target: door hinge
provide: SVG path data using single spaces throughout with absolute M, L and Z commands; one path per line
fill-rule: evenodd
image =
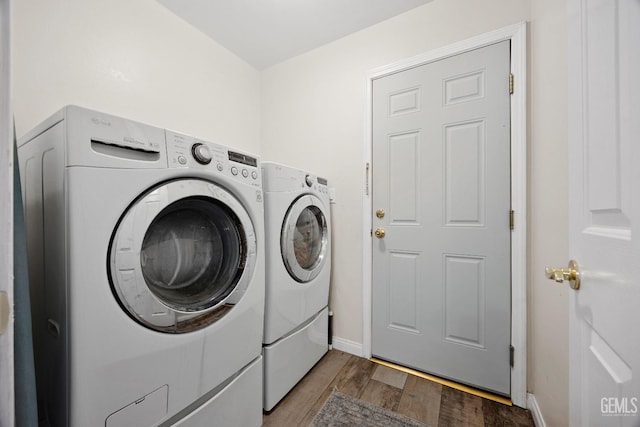
M 514 367 L 514 354 L 515 350 L 513 346 L 511 344 L 509 349 L 510 355 L 510 366 L 513 367 Z
M 515 225 L 514 222 L 514 210 L 510 210 L 509 213 L 509 224 L 510 230 L 514 230 Z
M 369 181 L 370 163 L 368 162 L 366 162 L 365 169 L 365 189 L 364 187 L 365 196 L 369 196 Z
M 514 93 L 514 76 L 515 75 L 511 74 L 509 76 L 509 93 L 512 94 Z
M 13 316 L 12 309 L 12 304 L 10 304 L 9 295 L 4 291 L 0 291 L 0 335 L 4 334 L 4 333 L 9 325 L 10 321 Z

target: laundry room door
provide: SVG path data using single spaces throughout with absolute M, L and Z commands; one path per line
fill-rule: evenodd
M 510 41 L 494 44 L 376 79 L 373 83 L 373 219 L 372 356 L 505 395 L 510 395 L 511 294 L 510 245 L 510 97 L 509 93 Z
M 640 51 L 637 44 L 640 39 L 640 2 L 636 0 L 594 1 L 569 0 L 568 5 L 568 31 L 570 51 L 568 55 L 569 87 L 569 164 L 569 257 L 577 262 L 581 278 L 579 286 L 574 282 L 569 293 L 569 425 L 573 427 L 592 426 L 605 427 L 640 427 L 640 309 L 640 193 L 638 189 L 640 154 L 638 113 L 640 109 Z M 566 283 L 553 286 L 568 286 L 561 272 L 548 271 L 550 278 Z M 558 260 L 558 264 L 549 267 L 566 268 L 567 260 Z

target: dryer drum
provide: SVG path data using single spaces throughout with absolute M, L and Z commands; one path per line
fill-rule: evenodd
M 321 272 L 326 260 L 326 255 L 329 237 L 326 216 L 320 207 L 322 202 L 314 195 L 304 195 L 295 200 L 289 208 L 282 225 L 281 238 L 281 253 L 284 264 L 291 277 L 301 283 L 306 283 L 314 279 Z
M 299 265 L 306 270 L 312 270 L 321 260 L 324 242 L 324 235 L 326 227 L 324 217 L 320 209 L 315 206 L 308 206 L 300 214 L 296 222 L 293 239 L 294 255 Z

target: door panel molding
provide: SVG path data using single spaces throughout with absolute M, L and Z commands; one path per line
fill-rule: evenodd
M 514 349 L 514 366 L 511 371 L 511 401 L 522 408 L 527 406 L 526 384 L 527 344 L 526 326 L 527 312 L 526 287 L 526 237 L 527 233 L 526 188 L 526 101 L 526 23 L 522 22 L 507 27 L 371 70 L 366 76 L 365 134 L 363 152 L 363 208 L 362 212 L 363 224 L 362 234 L 363 238 L 363 337 L 362 356 L 371 358 L 372 308 L 372 228 L 371 214 L 373 209 L 370 182 L 369 166 L 372 162 L 372 80 L 394 73 L 442 59 L 505 40 L 511 40 L 511 73 L 515 76 L 513 93 L 511 97 L 511 196 L 515 228 L 512 232 L 511 260 L 512 264 L 512 311 L 511 340 Z M 412 110 L 410 99 L 398 100 L 398 111 L 405 107 Z M 481 82 L 470 79 L 464 88 L 468 95 L 470 81 L 480 88 Z

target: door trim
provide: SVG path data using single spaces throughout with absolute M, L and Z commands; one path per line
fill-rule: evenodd
M 17 166 L 14 162 L 14 132 L 12 102 L 12 73 L 11 69 L 12 43 L 12 12 L 13 6 L 11 0 L 0 0 L 0 149 L 0 181 L 2 189 L 0 193 L 0 235 L 5 236 L 0 244 L 0 290 L 6 297 L 8 301 L 8 307 L 0 307 L 0 316 L 6 316 L 7 321 L 6 330 L 0 333 L 0 394 L 1 398 L 0 411 L 0 425 L 14 425 L 16 420 L 15 401 L 14 356 L 14 222 L 14 179 L 14 170 Z M 17 420 L 28 422 L 29 419 Z
M 504 40 L 511 40 L 511 73 L 515 76 L 513 93 L 511 97 L 511 198 L 515 227 L 512 232 L 511 249 L 512 274 L 511 341 L 514 348 L 514 366 L 511 370 L 511 400 L 515 405 L 526 408 L 527 342 L 527 291 L 526 287 L 527 257 L 527 114 L 526 104 L 527 100 L 526 23 L 522 22 L 422 54 L 395 62 L 369 71 L 366 78 L 366 95 L 363 158 L 363 244 L 363 281 L 362 285 L 363 307 L 363 337 L 362 356 L 371 358 L 372 310 L 372 255 L 371 236 L 372 222 L 371 213 L 373 208 L 370 187 L 370 166 L 372 162 L 372 90 L 373 80 L 386 75 L 429 63 Z

